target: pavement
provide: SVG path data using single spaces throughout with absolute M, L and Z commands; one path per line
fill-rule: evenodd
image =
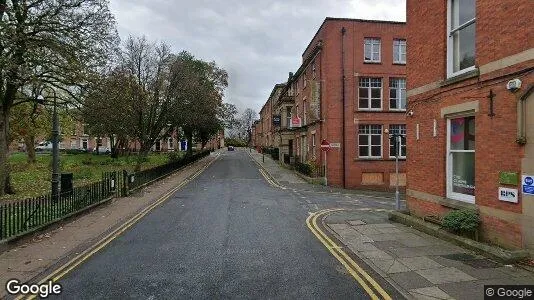
M 6 298 L 5 284 L 8 279 L 16 278 L 24 282 L 35 282 L 41 275 L 49 272 L 82 252 L 111 231 L 154 202 L 162 196 L 215 159 L 217 154 L 215 153 L 193 164 L 166 178 L 155 183 L 128 197 L 112 199 L 109 203 L 99 206 L 80 215 L 66 220 L 35 234 L 7 244 L 0 245 L 0 292 L 0 299 Z
M 353 207 L 341 206 L 345 210 L 332 212 L 322 220 L 325 227 L 343 244 L 343 248 L 356 256 L 366 265 L 387 281 L 407 298 L 420 299 L 484 299 L 484 285 L 509 285 L 534 284 L 534 273 L 519 266 L 501 264 L 445 241 L 441 240 L 399 223 L 394 223 L 388 220 L 387 209 L 375 209 L 368 198 L 363 207 Z M 263 163 L 259 153 L 252 151 L 250 155 L 274 177 L 282 182 L 294 172 L 281 167 L 276 162 L 266 156 Z M 350 191 L 337 191 L 342 194 L 351 195 Z M 387 193 L 374 194 L 387 197 Z M 365 192 L 368 197 L 373 192 Z M 354 191 L 352 195 L 362 192 Z M 390 194 L 390 199 L 395 196 Z M 284 176 L 278 175 L 284 172 Z

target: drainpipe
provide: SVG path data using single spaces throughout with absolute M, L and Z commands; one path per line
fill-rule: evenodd
M 341 32 L 341 69 L 342 91 L 342 157 L 343 165 L 342 163 L 343 179 L 343 188 L 346 188 L 346 165 L 345 167 L 346 160 L 346 156 L 345 133 L 345 65 L 345 60 L 344 53 L 345 55 L 344 46 L 344 38 L 346 31 L 345 27 L 342 27 Z

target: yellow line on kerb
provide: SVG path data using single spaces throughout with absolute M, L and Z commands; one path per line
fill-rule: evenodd
M 317 223 L 317 219 L 330 213 L 343 210 L 344 209 L 326 209 L 314 213 L 309 216 L 306 221 L 307 226 L 312 232 L 338 261 L 345 267 L 352 276 L 364 289 L 372 299 L 380 299 L 391 300 L 391 298 L 375 280 L 366 272 L 347 254 L 318 227 Z M 375 291 L 379 294 L 382 298 L 378 297 Z
M 112 241 L 119 236 L 155 208 L 167 200 L 177 191 L 197 177 L 213 163 L 219 156 L 218 154 L 214 159 L 203 167 L 197 172 L 182 182 L 177 186 L 159 198 L 153 203 L 141 211 L 125 223 L 102 239 L 95 243 L 93 247 L 84 251 L 48 275 L 38 283 L 41 284 L 50 281 L 56 282 L 82 263 L 107 245 Z M 21 299 L 35 299 L 38 295 L 21 295 L 15 298 L 16 300 Z
M 272 179 L 270 177 L 262 168 L 259 168 L 258 170 L 270 185 L 277 188 L 283 189 L 285 190 L 286 188 L 277 183 Z

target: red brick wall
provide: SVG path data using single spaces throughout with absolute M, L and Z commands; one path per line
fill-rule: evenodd
M 498 187 L 521 188 L 517 186 L 499 184 L 499 171 L 508 171 L 521 173 L 521 160 L 524 148 L 515 142 L 517 133 L 517 96 L 506 89 L 506 82 L 513 78 L 520 78 L 525 86 L 534 83 L 534 74 L 510 74 L 534 66 L 534 61 L 528 61 L 487 74 L 451 84 L 420 94 L 408 97 L 408 109 L 413 109 L 415 115 L 407 118 L 408 144 L 407 173 L 408 189 L 419 191 L 446 198 L 446 119 L 441 117 L 441 108 L 472 101 L 479 101 L 479 110 L 475 115 L 476 136 L 475 157 L 475 167 L 476 205 L 489 207 L 520 214 L 522 210 L 522 199 L 520 194 L 518 204 L 498 201 Z M 446 76 L 446 1 L 436 0 L 421 1 L 407 0 L 408 37 L 408 90 L 443 80 Z M 476 40 L 476 65 L 479 66 L 533 48 L 534 44 L 531 17 L 534 1 L 477 1 Z M 506 222 L 493 216 L 483 215 L 482 220 L 483 237 L 487 239 L 508 247 L 522 247 L 522 241 L 520 225 Z M 411 212 L 417 215 L 443 214 L 449 209 L 442 205 L 423 201 L 409 197 L 408 202 Z M 495 95 L 494 101 L 494 117 L 489 117 L 490 107 L 488 96 L 491 89 Z M 433 120 L 437 120 L 437 137 L 433 136 Z M 417 123 L 419 126 L 419 141 L 415 135 Z

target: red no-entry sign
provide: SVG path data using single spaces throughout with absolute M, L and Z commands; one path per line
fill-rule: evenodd
M 331 147 L 329 142 L 325 139 L 324 138 L 321 142 L 321 146 L 320 146 L 322 151 L 326 151 L 330 150 L 330 146 Z

